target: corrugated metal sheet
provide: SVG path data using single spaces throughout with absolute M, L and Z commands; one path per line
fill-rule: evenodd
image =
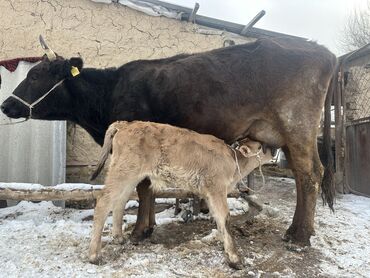
M 55 185 L 65 182 L 66 128 L 66 123 L 61 121 L 56 122 L 32 120 L 26 122 L 14 125 L 0 125 L 0 182 L 15 182 L 38 183 L 45 185 Z M 2 78 L 2 82 L 0 92 L 0 103 L 10 96 L 15 87 L 22 81 L 33 64 L 26 62 L 20 62 L 16 71 L 11 72 L 0 65 L 0 73 Z M 5 115 L 0 112 L 0 124 L 8 123 L 9 119 Z
M 361 193 L 370 196 L 370 117 L 365 119 L 364 119 L 351 123 L 351 125 L 346 127 L 346 177 L 347 183 L 352 191 L 355 193 Z

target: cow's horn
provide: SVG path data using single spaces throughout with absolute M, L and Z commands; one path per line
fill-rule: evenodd
M 46 54 L 49 60 L 52 61 L 56 59 L 56 54 L 48 47 L 43 38 L 41 34 L 39 37 L 39 39 L 40 43 Z

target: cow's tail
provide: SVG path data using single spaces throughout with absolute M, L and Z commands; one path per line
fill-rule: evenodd
M 328 204 L 331 210 L 334 211 L 333 205 L 335 197 L 336 190 L 334 180 L 334 160 L 332 152 L 331 135 L 331 105 L 334 93 L 336 91 L 338 78 L 338 68 L 336 57 L 335 60 L 335 69 L 330 82 L 327 93 L 325 102 L 324 113 L 324 118 L 323 141 L 323 147 L 322 162 L 325 168 L 321 186 L 322 191 L 321 194 L 324 204 Z
M 101 172 L 110 153 L 112 149 L 112 142 L 114 137 L 118 130 L 115 126 L 114 124 L 110 126 L 106 132 L 102 149 L 101 155 L 95 170 L 92 175 L 90 179 L 91 181 L 95 179 L 100 173 Z

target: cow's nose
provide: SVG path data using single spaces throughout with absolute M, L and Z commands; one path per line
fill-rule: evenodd
M 9 111 L 8 110 L 4 104 L 3 103 L 0 107 L 1 111 L 5 114 Z

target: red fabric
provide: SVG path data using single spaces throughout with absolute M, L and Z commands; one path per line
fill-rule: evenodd
M 0 66 L 4 66 L 8 71 L 13 72 L 16 70 L 18 65 L 20 61 L 24 61 L 34 63 L 39 61 L 42 60 L 43 57 L 27 57 L 23 58 L 19 58 L 8 60 L 0 61 Z

